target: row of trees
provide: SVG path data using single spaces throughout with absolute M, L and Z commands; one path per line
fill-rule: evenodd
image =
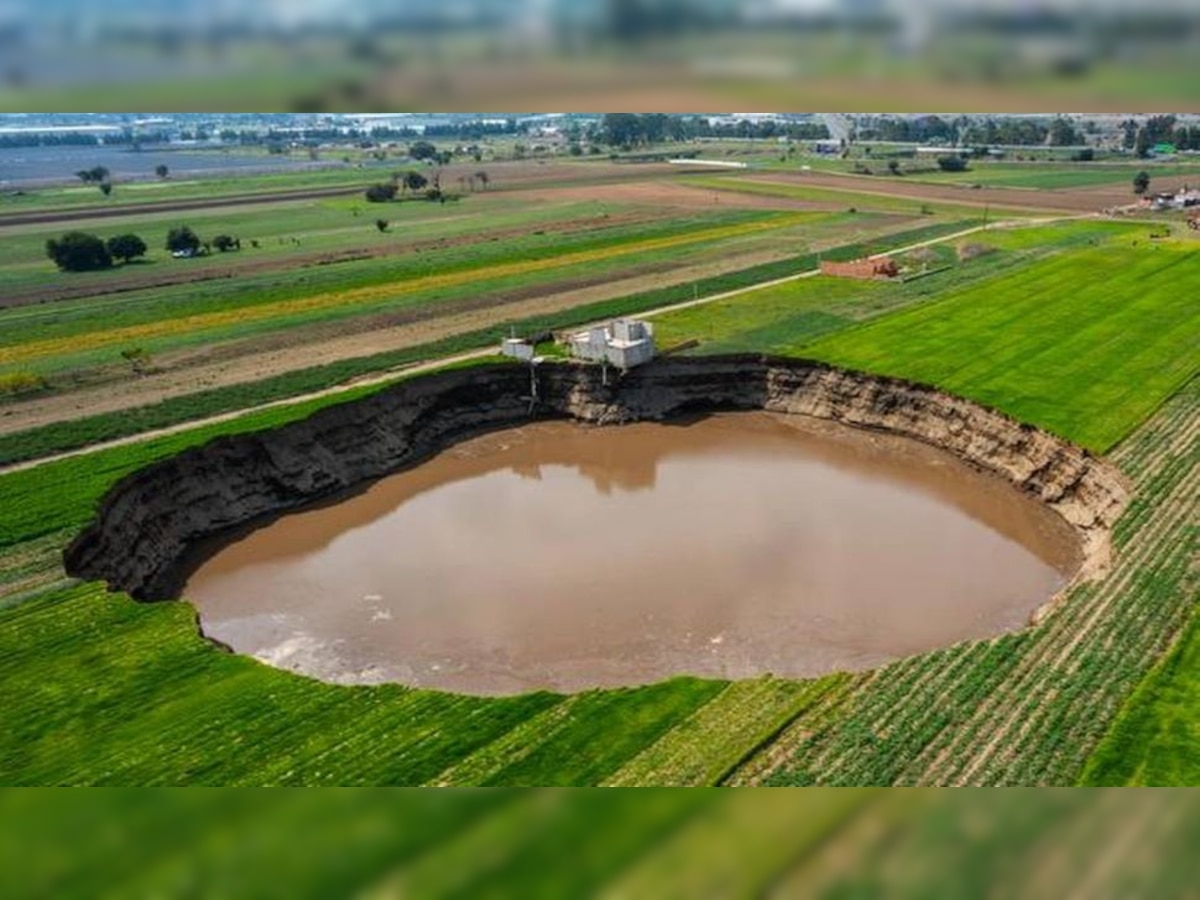
M 393 174 L 391 181 L 377 184 L 367 188 L 364 194 L 366 201 L 374 203 L 392 202 L 398 193 L 403 194 L 405 190 L 415 194 L 425 189 L 425 198 L 434 201 L 443 199 L 439 172 L 435 174 L 432 181 L 423 174 L 416 171 L 410 171 L 405 173 L 397 172 Z M 490 177 L 486 171 L 481 170 L 469 176 L 460 176 L 459 181 L 460 185 L 475 190 L 477 185 L 487 188 L 490 183 Z
M 93 234 L 73 230 L 56 239 L 48 239 L 45 246 L 47 256 L 63 271 L 81 272 L 110 268 L 118 261 L 125 264 L 146 254 L 149 248 L 142 238 L 134 234 L 122 234 L 104 240 Z M 214 247 L 221 253 L 241 249 L 240 238 L 225 234 L 218 235 L 209 242 L 203 241 L 190 227 L 180 226 L 169 230 L 165 243 L 166 250 L 187 255 L 200 255 L 201 251 Z
M 144 241 L 137 235 L 129 234 L 114 236 L 105 241 L 95 235 L 78 231 L 65 233 L 60 239 L 49 239 L 46 243 L 46 252 L 60 270 L 78 272 L 110 268 L 116 260 L 126 263 L 145 254 L 148 248 Z
M 613 113 L 604 115 L 596 129 L 575 128 L 568 132 L 568 139 L 573 142 L 586 139 L 592 142 L 625 149 L 668 141 L 678 142 L 707 137 L 752 138 L 766 139 L 784 137 L 802 140 L 828 139 L 829 133 L 825 125 L 817 123 L 788 123 L 769 120 L 758 121 L 745 119 L 734 122 L 712 122 L 704 116 L 671 115 L 660 113 L 643 114 Z
M 1141 158 L 1148 157 L 1153 147 L 1159 144 L 1171 144 L 1178 150 L 1200 150 L 1200 127 L 1180 125 L 1174 115 L 1165 114 L 1152 116 L 1141 122 L 1131 119 L 1122 123 L 1124 148 L 1133 150 Z
M 1031 118 L 982 118 L 963 116 L 948 118 L 934 115 L 913 118 L 882 116 L 860 126 L 856 134 L 857 140 L 871 140 L 925 143 L 943 143 L 955 145 L 1026 145 L 1075 146 L 1085 142 L 1084 134 L 1066 116 L 1057 116 L 1048 123 Z

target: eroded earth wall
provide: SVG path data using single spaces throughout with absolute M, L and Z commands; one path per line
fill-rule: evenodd
M 450 371 L 404 381 L 370 397 L 323 409 L 306 419 L 271 430 L 220 438 L 144 468 L 122 480 L 103 498 L 94 521 L 63 552 L 68 574 L 103 581 L 142 600 L 167 599 L 179 592 L 185 555 L 197 544 L 236 527 L 336 494 L 414 463 L 467 436 L 547 417 L 568 417 L 603 425 L 664 418 L 697 411 L 757 409 L 810 416 L 912 437 L 943 448 L 981 468 L 1001 476 L 1047 503 L 1080 533 L 1084 558 L 1082 576 L 1096 575 L 1107 566 L 1109 529 L 1128 501 L 1127 483 L 1114 467 L 1066 441 L 981 406 L 922 385 L 836 369 L 820 363 L 752 355 L 664 358 L 620 377 L 614 370 L 565 362 L 541 364 L 536 371 L 536 400 L 528 367 L 505 363 Z

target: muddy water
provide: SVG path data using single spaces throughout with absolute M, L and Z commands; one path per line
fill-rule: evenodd
M 735 679 L 766 673 L 798 677 L 868 667 L 905 655 L 1017 628 L 1067 580 L 1077 563 L 1074 534 L 1058 516 L 1010 486 L 920 443 L 796 417 L 744 412 L 679 423 L 595 428 L 560 421 L 476 437 L 343 501 L 287 515 L 220 550 L 197 569 L 183 592 L 199 609 L 203 632 L 237 650 L 279 666 L 340 683 L 387 681 L 481 694 L 642 684 L 680 673 Z

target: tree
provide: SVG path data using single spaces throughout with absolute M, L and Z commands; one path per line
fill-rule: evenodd
M 162 179 L 168 178 L 169 170 L 167 165 L 163 164 L 156 165 L 155 172 L 156 176 Z
M 645 134 L 642 120 L 638 115 L 630 113 L 611 113 L 603 115 L 600 128 L 601 140 L 608 145 L 627 149 L 643 142 Z
M 428 183 L 428 179 L 418 171 L 411 171 L 405 174 L 403 182 L 406 188 L 414 193 L 424 188 Z
M 106 182 L 110 176 L 110 172 L 105 166 L 97 165 L 90 169 L 77 171 L 76 174 L 84 183 L 99 183 Z
M 1149 155 L 1152 144 L 1151 138 L 1146 128 L 1141 128 L 1137 133 L 1134 148 L 1136 157 L 1146 159 Z
M 1150 183 L 1150 175 L 1144 170 L 1137 173 L 1133 180 L 1133 190 L 1135 194 L 1140 195 L 1145 194 L 1149 187 Z
M 1053 146 L 1067 146 L 1081 143 L 1082 139 L 1070 120 L 1060 115 L 1055 118 L 1050 126 L 1049 137 L 1049 143 Z
M 187 226 L 180 226 L 169 230 L 166 241 L 166 249 L 172 252 L 184 252 L 195 254 L 201 246 L 201 239 Z
M 107 197 L 111 194 L 113 187 L 111 183 L 106 181 L 99 184 L 99 188 L 102 194 Z
M 888 160 L 888 170 L 893 175 L 901 175 L 899 162 L 895 159 Z
M 48 239 L 45 246 L 47 254 L 62 271 L 80 272 L 108 268 L 112 266 L 112 257 L 104 242 L 97 236 L 82 232 L 74 231 L 65 234 L 58 240 Z
M 365 192 L 365 197 L 368 202 L 376 203 L 392 201 L 397 193 L 397 185 L 390 183 L 381 183 L 369 187 Z
M 146 244 L 139 236 L 132 234 L 124 234 L 107 239 L 106 248 L 113 258 L 126 263 L 136 257 L 144 256 L 148 249 Z
M 380 233 L 383 233 L 387 231 L 390 223 L 385 219 L 379 218 L 375 220 L 375 226 Z
M 959 172 L 966 171 L 968 167 L 967 161 L 960 156 L 956 155 L 942 155 L 937 158 L 937 164 L 942 171 L 949 172 Z
M 408 155 L 412 158 L 418 160 L 430 159 L 435 158 L 438 154 L 437 148 L 431 143 L 427 141 L 418 141 L 410 145 Z
M 220 234 L 213 238 L 212 243 L 218 251 L 223 253 L 235 249 L 240 249 L 240 239 L 226 234 Z

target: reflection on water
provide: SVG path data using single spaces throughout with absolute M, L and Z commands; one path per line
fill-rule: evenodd
M 487 694 L 639 684 L 681 673 L 734 679 L 764 673 L 800 677 L 873 666 L 892 658 L 1017 628 L 1062 585 L 1076 563 L 1073 534 L 1055 514 L 1011 487 L 918 443 L 791 417 L 759 413 L 718 416 L 687 423 L 597 429 L 570 423 L 543 423 L 475 438 L 344 501 L 288 515 L 219 551 L 196 570 L 184 593 L 199 609 L 206 634 L 269 663 L 335 681 L 385 681 Z

